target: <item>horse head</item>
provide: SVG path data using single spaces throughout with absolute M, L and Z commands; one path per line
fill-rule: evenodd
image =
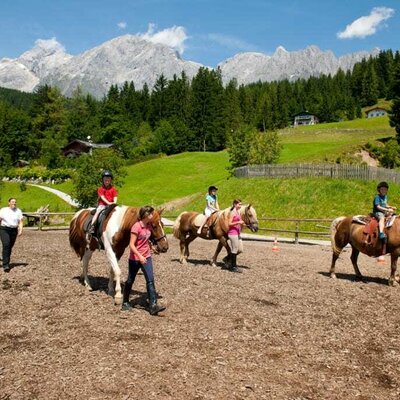
M 257 215 L 255 210 L 250 203 L 249 205 L 245 205 L 241 207 L 240 212 L 242 220 L 244 221 L 246 226 L 253 232 L 257 232 L 259 227 L 258 226 L 258 222 Z
M 152 228 L 152 235 L 151 240 L 153 244 L 157 247 L 157 251 L 164 253 L 168 251 L 168 243 L 163 227 L 164 225 L 162 221 L 161 215 L 164 209 L 163 209 L 153 211 L 153 218 L 151 222 Z

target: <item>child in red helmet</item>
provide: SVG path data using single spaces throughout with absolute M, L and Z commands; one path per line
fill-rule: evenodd
M 113 174 L 109 171 L 104 171 L 102 174 L 102 185 L 97 189 L 98 197 L 98 203 L 95 214 L 92 219 L 88 234 L 88 240 L 90 240 L 92 235 L 95 233 L 95 227 L 96 221 L 101 211 L 105 209 L 109 205 L 117 203 L 117 198 L 118 192 L 112 184 Z

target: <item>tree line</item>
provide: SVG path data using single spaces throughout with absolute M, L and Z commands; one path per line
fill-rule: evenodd
M 78 87 L 71 98 L 64 97 L 57 88 L 46 85 L 40 87 L 32 94 L 6 89 L 0 89 L 0 168 L 14 165 L 17 160 L 33 161 L 48 168 L 60 168 L 70 165 L 71 161 L 62 157 L 61 148 L 74 139 L 91 140 L 96 143 L 113 143 L 121 158 L 136 161 L 155 154 L 173 154 L 185 151 L 218 151 L 229 147 L 232 165 L 237 166 L 251 162 L 256 163 L 275 162 L 279 156 L 280 147 L 275 131 L 291 125 L 295 114 L 306 110 L 316 115 L 320 122 L 328 122 L 353 119 L 361 116 L 361 108 L 375 104 L 379 97 L 394 101 L 391 118 L 400 138 L 399 117 L 400 57 L 399 51 L 385 50 L 376 57 L 363 60 L 347 72 L 340 70 L 334 75 L 324 75 L 294 81 L 260 82 L 239 86 L 235 80 L 223 84 L 220 70 L 201 68 L 191 80 L 184 73 L 169 80 L 160 75 L 152 89 L 145 84 L 141 89 L 135 88 L 134 82 L 126 82 L 120 87 L 112 84 L 102 100 L 86 94 Z M 246 151 L 245 159 L 239 155 Z

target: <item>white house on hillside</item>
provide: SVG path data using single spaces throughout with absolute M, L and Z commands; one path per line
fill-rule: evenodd
M 304 111 L 294 115 L 294 124 L 293 122 L 294 127 L 298 126 L 307 125 L 314 125 L 318 123 L 319 122 L 317 117 L 307 111 Z
M 366 117 L 369 118 L 377 117 L 387 115 L 387 111 L 384 108 L 376 106 L 364 112 L 366 112 Z

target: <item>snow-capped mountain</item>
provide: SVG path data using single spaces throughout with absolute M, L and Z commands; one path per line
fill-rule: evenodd
M 16 59 L 0 59 L 0 86 L 26 91 L 33 91 L 38 85 L 47 84 L 57 86 L 67 96 L 71 95 L 78 85 L 86 92 L 98 97 L 103 96 L 112 84 L 122 85 L 126 81 L 132 81 L 139 90 L 146 82 L 151 88 L 162 73 L 169 80 L 175 73 L 178 77 L 183 70 L 189 78 L 193 77 L 202 65 L 198 63 L 183 60 L 177 52 L 165 45 L 151 42 L 139 36 L 124 35 L 106 42 L 81 54 L 74 56 L 67 54 L 64 49 L 55 39 L 47 40 L 38 40 L 33 48 Z M 378 54 L 379 50 L 349 54 L 338 58 L 330 51 L 322 51 L 316 46 L 310 46 L 303 50 L 289 52 L 280 45 L 272 56 L 260 53 L 241 53 L 218 64 L 225 83 L 235 77 L 238 82 L 245 84 L 258 81 L 267 81 L 304 78 L 329 73 L 333 74 L 340 68 L 347 70 L 363 58 Z
M 277 81 L 285 79 L 292 80 L 325 74 L 335 74 L 339 68 L 345 71 L 352 68 L 354 64 L 371 55 L 375 56 L 379 54 L 379 50 L 375 49 L 370 53 L 365 51 L 350 54 L 336 58 L 332 51 L 322 51 L 316 46 L 310 46 L 303 50 L 291 52 L 286 51 L 282 46 L 279 46 L 271 57 L 261 53 L 240 53 L 231 58 L 226 60 L 219 64 L 222 74 L 224 82 L 226 82 L 233 78 L 237 79 L 238 83 L 248 84 L 259 80 L 264 81 Z

